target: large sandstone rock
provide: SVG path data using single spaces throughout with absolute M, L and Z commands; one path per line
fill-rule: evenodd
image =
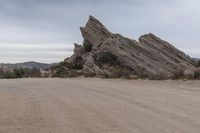
M 70 58 L 66 59 L 66 62 L 71 63 L 75 63 L 76 58 L 80 58 L 82 63 L 81 70 L 83 74 L 87 74 L 95 76 L 106 77 L 122 77 L 120 76 L 130 77 L 130 75 L 136 75 L 140 78 L 157 79 L 167 79 L 178 78 L 182 76 L 186 70 L 193 69 L 197 66 L 197 63 L 195 62 L 188 56 L 167 42 L 159 38 L 152 34 L 147 34 L 140 37 L 138 42 L 135 40 L 124 37 L 119 34 L 114 34 L 109 31 L 100 21 L 95 18 L 90 16 L 88 21 L 85 27 L 80 28 L 85 43 L 89 44 L 92 47 L 90 52 L 84 51 L 83 47 L 79 45 L 75 45 L 74 55 Z
M 109 31 L 107 30 L 105 26 L 100 23 L 101 22 L 97 20 L 97 19 L 92 16 L 90 16 L 88 21 L 85 27 L 81 27 L 80 29 L 83 37 L 84 39 L 84 41 L 86 41 L 90 43 L 95 47 L 97 47 L 102 43 L 108 39 L 111 38 L 115 38 L 113 34 Z

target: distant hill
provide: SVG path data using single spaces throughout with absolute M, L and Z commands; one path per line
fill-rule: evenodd
M 5 66 L 11 68 L 31 68 L 29 69 L 34 68 L 40 69 L 41 67 L 43 69 L 48 68 L 52 66 L 56 65 L 56 63 L 50 64 L 44 63 L 40 63 L 32 61 L 28 62 L 20 63 L 10 64 L 12 63 L 3 64 L 5 63 L 0 64 L 0 65 Z

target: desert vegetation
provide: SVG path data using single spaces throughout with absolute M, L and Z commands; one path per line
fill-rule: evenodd
M 0 70 L 0 78 L 12 79 L 13 78 L 20 78 L 35 77 L 41 77 L 40 70 L 35 68 L 30 68 L 32 69 L 28 68 L 16 68 L 12 70 L 4 71 Z
M 86 52 L 90 52 L 92 49 L 92 45 L 89 41 L 85 40 L 84 39 L 83 45 L 84 49 Z

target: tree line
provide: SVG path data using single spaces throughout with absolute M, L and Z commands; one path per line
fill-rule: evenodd
M 30 68 L 32 69 L 28 68 L 15 68 L 15 69 L 8 71 L 4 71 L 0 70 L 0 78 L 10 79 L 15 78 L 20 78 L 35 77 L 41 77 L 40 70 L 36 68 Z

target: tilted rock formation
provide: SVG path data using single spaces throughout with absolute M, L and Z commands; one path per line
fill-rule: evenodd
M 65 60 L 65 66 L 66 74 L 72 71 L 77 73 L 73 76 L 83 75 L 85 76 L 108 77 L 123 77 L 128 78 L 135 77 L 153 79 L 159 80 L 160 79 L 166 79 L 179 78 L 183 75 L 185 70 L 195 69 L 198 64 L 188 56 L 167 42 L 162 40 L 151 33 L 144 35 L 139 38 L 139 43 L 135 40 L 126 38 L 119 34 L 115 34 L 111 33 L 108 29 L 95 18 L 90 16 L 88 21 L 85 27 L 80 28 L 82 35 L 84 39 L 83 46 L 75 44 L 74 56 L 73 55 Z

